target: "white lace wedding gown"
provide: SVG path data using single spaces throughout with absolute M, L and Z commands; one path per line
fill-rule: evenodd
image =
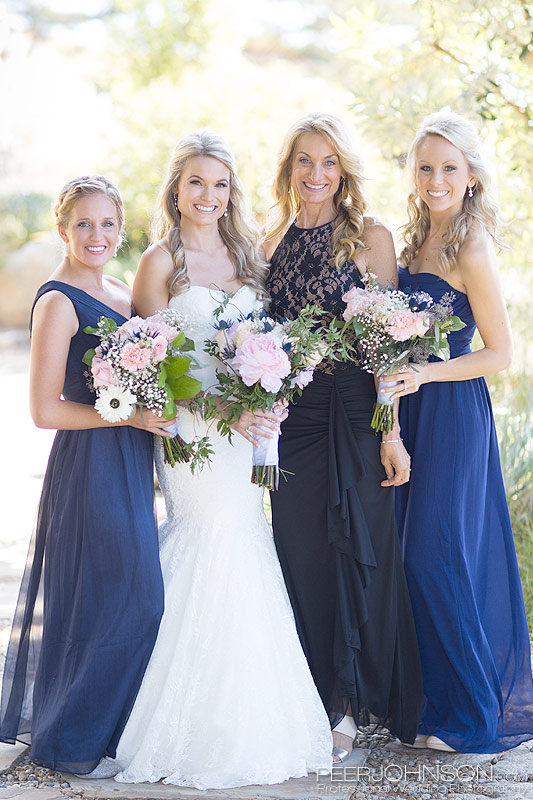
M 212 465 L 193 477 L 187 465 L 165 466 L 160 445 L 157 449 L 156 464 L 168 515 L 160 529 L 161 545 L 160 554 L 165 586 L 165 609 L 158 638 L 139 693 L 118 748 L 117 759 L 123 770 L 115 779 L 125 783 L 156 781 L 202 789 L 218 789 L 257 784 L 274 784 L 331 765 L 331 734 L 328 719 L 314 684 L 298 638 L 271 532 L 263 512 L 262 489 L 250 483 L 252 447 L 237 433 L 231 444 L 217 433 L 215 423 L 207 429 L 215 450 Z M 170 305 L 184 315 L 185 333 L 195 340 L 197 355 L 206 367 L 194 373 L 207 389 L 214 381 L 217 363 L 201 351 L 205 339 L 213 335 L 213 313 L 223 296 L 219 291 L 193 286 L 185 293 L 171 299 Z M 226 320 L 249 312 L 258 304 L 253 289 L 242 286 L 222 315 Z M 207 427 L 200 418 L 180 409 L 179 432 L 188 441 Z

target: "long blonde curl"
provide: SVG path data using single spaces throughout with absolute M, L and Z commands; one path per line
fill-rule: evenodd
M 235 275 L 238 280 L 256 290 L 259 296 L 263 296 L 267 267 L 260 250 L 260 234 L 252 215 L 250 204 L 237 174 L 234 157 L 228 145 L 222 137 L 208 129 L 201 129 L 192 132 L 179 141 L 170 159 L 166 177 L 160 189 L 151 229 L 151 243 L 164 241 L 171 255 L 174 269 L 168 281 L 169 296 L 181 294 L 191 286 L 187 272 L 184 248 L 180 231 L 180 213 L 175 209 L 174 195 L 178 193 L 179 180 L 189 159 L 195 156 L 208 156 L 216 159 L 226 166 L 230 173 L 229 185 L 230 189 L 226 215 L 218 219 L 218 230 L 228 250 L 235 269 Z
M 476 181 L 472 189 L 472 197 L 465 191 L 462 208 L 450 223 L 438 252 L 437 265 L 443 276 L 455 266 L 459 252 L 474 224 L 480 225 L 491 237 L 499 248 L 508 246 L 498 237 L 499 217 L 498 205 L 490 193 L 490 173 L 480 149 L 479 137 L 473 124 L 457 113 L 445 110 L 427 116 L 418 129 L 407 156 L 407 168 L 411 183 L 407 202 L 408 222 L 401 230 L 405 244 L 400 255 L 400 263 L 405 268 L 413 261 L 430 230 L 430 215 L 428 206 L 420 196 L 417 181 L 417 159 L 419 146 L 428 136 L 441 136 L 463 153 L 470 173 Z
M 343 179 L 333 198 L 336 214 L 332 240 L 332 250 L 334 265 L 339 268 L 346 262 L 353 261 L 356 253 L 366 248 L 363 241 L 364 217 L 366 203 L 363 193 L 364 176 L 361 162 L 355 151 L 355 147 L 350 130 L 343 121 L 332 115 L 314 112 L 297 121 L 287 132 L 280 151 L 273 187 L 275 202 L 272 210 L 274 219 L 267 224 L 266 240 L 275 239 L 287 229 L 297 216 L 300 210 L 300 198 L 291 183 L 293 160 L 299 138 L 306 133 L 315 133 L 325 138 L 338 157 L 343 174 Z

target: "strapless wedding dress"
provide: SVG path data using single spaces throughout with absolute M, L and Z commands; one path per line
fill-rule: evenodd
M 168 516 L 160 529 L 160 553 L 165 589 L 165 610 L 155 647 L 133 710 L 118 746 L 117 759 L 123 770 L 115 779 L 125 783 L 156 781 L 202 789 L 218 789 L 257 784 L 274 784 L 331 765 L 331 735 L 329 721 L 314 684 L 298 638 L 269 525 L 263 511 L 263 490 L 250 482 L 252 446 L 237 433 L 231 444 L 217 433 L 215 426 L 180 408 L 179 432 L 186 441 L 208 432 L 215 450 L 212 464 L 194 476 L 187 465 L 170 466 L 163 463 L 162 446 L 157 447 L 156 464 Z M 217 362 L 202 351 L 204 340 L 213 334 L 213 314 L 224 296 L 220 291 L 194 286 L 169 303 L 183 315 L 185 333 L 194 340 L 202 369 L 194 372 L 206 389 L 214 383 Z M 245 285 L 235 295 L 221 317 L 234 320 L 259 305 L 253 290 Z

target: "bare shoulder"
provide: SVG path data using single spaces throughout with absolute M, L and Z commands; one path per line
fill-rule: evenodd
M 496 260 L 494 244 L 491 236 L 481 226 L 475 225 L 472 228 L 460 249 L 457 258 L 457 268 L 462 278 L 466 282 L 471 279 L 481 278 L 488 273 L 492 273 L 496 271 Z
M 150 273 L 151 276 L 159 278 L 166 281 L 173 271 L 174 267 L 171 254 L 164 242 L 160 242 L 150 245 L 143 253 L 140 259 L 139 265 L 139 269 L 146 273 Z
M 390 230 L 383 221 L 376 217 L 372 216 L 363 217 L 364 226 L 362 238 L 366 246 L 372 248 L 372 247 L 386 245 L 392 242 L 392 235 Z

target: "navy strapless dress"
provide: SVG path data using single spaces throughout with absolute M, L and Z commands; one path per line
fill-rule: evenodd
M 403 439 L 412 459 L 411 481 L 396 490 L 396 509 L 406 571 L 420 647 L 426 702 L 419 733 L 436 735 L 459 752 L 489 753 L 509 749 L 533 737 L 533 688 L 530 659 L 530 644 L 514 543 L 500 466 L 498 445 L 488 390 L 484 378 L 424 384 L 417 393 L 400 400 L 400 420 Z M 430 273 L 411 274 L 405 269 L 400 269 L 400 288 L 422 289 L 438 301 L 446 292 L 454 292 L 454 311 L 467 327 L 448 336 L 452 358 L 469 352 L 476 324 L 466 295 Z
M 17 740 L 31 745 L 31 759 L 47 768 L 78 773 L 90 773 L 105 753 L 112 756 L 135 699 L 156 638 L 163 607 L 163 586 L 158 554 L 157 528 L 154 510 L 153 435 L 128 426 L 95 429 L 57 431 L 46 472 L 34 536 L 31 543 L 7 655 L 2 689 L 0 740 L 11 743 Z M 92 405 L 96 396 L 87 386 L 83 353 L 98 343 L 97 337 L 83 333 L 84 326 L 95 326 L 100 316 L 109 316 L 121 325 L 126 318 L 83 291 L 62 282 L 50 281 L 39 289 L 36 300 L 50 290 L 62 291 L 71 300 L 79 320 L 79 329 L 70 344 L 63 395 L 67 400 Z

